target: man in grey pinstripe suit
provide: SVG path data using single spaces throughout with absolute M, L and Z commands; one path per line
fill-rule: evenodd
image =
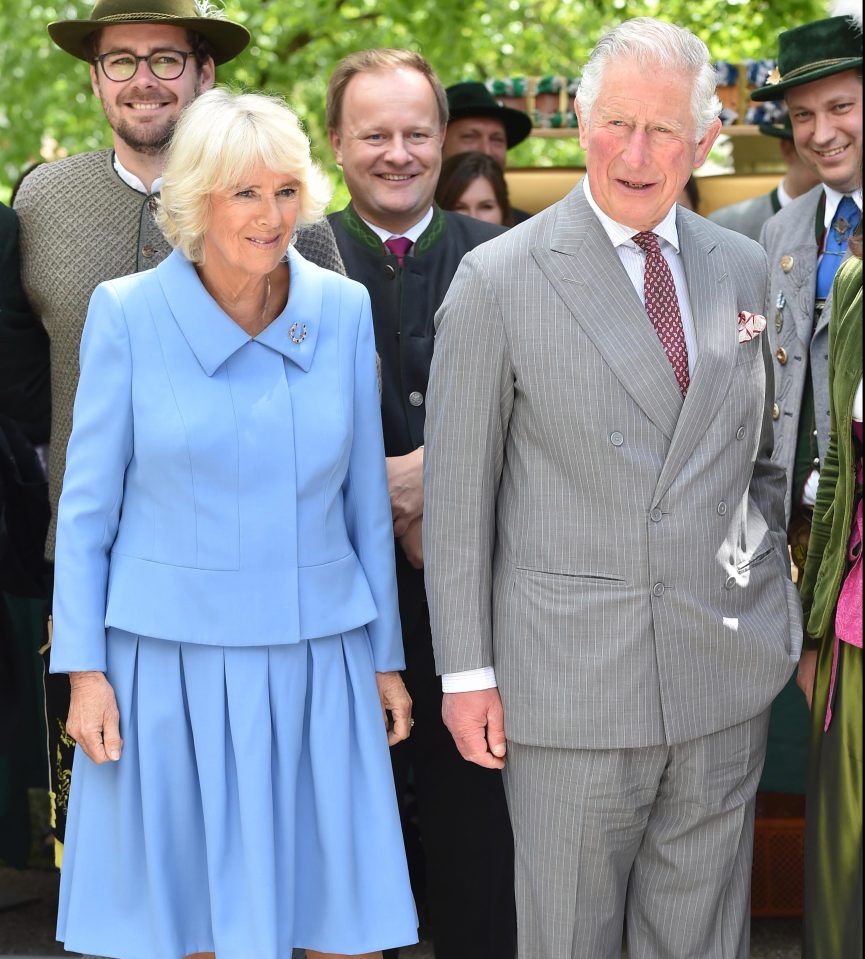
M 577 105 L 588 175 L 565 200 L 465 256 L 441 310 L 428 397 L 424 534 L 427 584 L 438 670 L 443 674 L 445 720 L 466 760 L 504 769 L 515 838 L 520 959 L 617 958 L 625 926 L 631 959 L 741 959 L 747 957 L 754 797 L 764 758 L 769 704 L 790 676 L 801 645 L 801 615 L 786 561 L 783 470 L 772 463 L 771 362 L 759 310 L 766 298 L 767 260 L 759 245 L 675 206 L 688 175 L 704 160 L 720 128 L 714 78 L 705 44 L 683 29 L 651 19 L 626 21 L 600 42 L 582 76 Z

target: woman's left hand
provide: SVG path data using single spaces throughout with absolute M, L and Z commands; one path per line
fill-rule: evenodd
M 412 701 L 406 689 L 399 672 L 376 672 L 376 682 L 382 710 L 388 735 L 388 745 L 392 746 L 409 737 L 412 723 L 411 717 Z

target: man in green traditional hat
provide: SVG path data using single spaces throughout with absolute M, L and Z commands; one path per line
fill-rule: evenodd
M 758 101 L 784 98 L 790 114 L 797 151 L 822 183 L 768 220 L 761 237 L 770 262 L 769 333 L 775 359 L 775 460 L 786 467 L 788 479 L 787 505 L 792 556 L 802 579 L 820 470 L 829 444 L 829 351 L 832 283 L 852 235 L 862 224 L 862 34 L 861 7 L 847 4 L 852 16 L 835 16 L 780 34 L 778 66 L 767 85 L 751 94 Z M 819 642 L 806 634 L 796 679 L 808 702 L 824 701 L 830 686 L 835 689 L 831 727 L 824 726 L 825 709 L 812 715 L 807 781 L 803 955 L 810 959 L 826 959 L 862 955 L 862 816 L 861 793 L 862 731 L 861 656 L 849 657 L 837 651 L 833 661 L 830 642 L 821 647 L 821 676 L 815 687 Z M 856 357 L 853 350 L 835 368 L 837 376 L 854 376 Z M 836 423 L 838 436 L 850 436 L 852 421 Z M 828 645 L 830 659 L 822 659 Z
M 532 122 L 528 114 L 516 109 L 505 106 L 498 102 L 481 81 L 465 81 L 446 88 L 449 116 L 442 148 L 442 159 L 470 151 L 477 151 L 491 157 L 504 172 L 507 161 L 507 151 L 525 140 L 531 132 Z M 526 211 L 512 209 L 516 223 L 522 222 L 531 215 Z
M 789 114 L 785 113 L 782 122 L 763 123 L 758 126 L 760 134 L 778 139 L 781 157 L 787 169 L 779 184 L 770 192 L 722 207 L 711 213 L 708 218 L 720 225 L 758 241 L 765 222 L 794 199 L 810 190 L 820 181 L 812 169 L 801 159 L 796 151 Z
M 784 466 L 787 476 L 786 512 L 794 563 L 802 569 L 820 468 L 828 443 L 829 423 L 828 374 L 827 368 L 829 307 L 826 303 L 837 267 L 846 253 L 847 239 L 860 220 L 862 205 L 862 35 L 856 23 L 848 16 L 834 16 L 781 33 L 777 66 L 766 85 L 751 93 L 754 101 L 784 100 L 791 118 L 794 141 L 799 156 L 821 182 L 767 221 L 760 238 L 770 260 L 770 289 L 765 311 L 775 364 L 775 401 L 772 413 L 775 423 L 774 460 Z
M 449 112 L 449 120 L 442 149 L 443 159 L 467 151 L 479 151 L 493 158 L 503 170 L 506 165 L 506 154 L 509 149 L 526 139 L 531 132 L 532 122 L 527 113 L 500 104 L 480 81 L 468 81 L 455 84 L 446 89 Z
M 154 220 L 166 148 L 182 108 L 214 84 L 216 66 L 235 58 L 251 39 L 246 28 L 223 17 L 208 0 L 97 0 L 89 19 L 54 21 L 47 28 L 56 45 L 89 65 L 92 91 L 100 100 L 112 134 L 113 147 L 41 165 L 25 178 L 16 197 L 15 208 L 20 221 L 21 275 L 27 294 L 51 341 L 52 420 L 49 459 L 49 491 L 54 516 L 60 492 L 78 377 L 78 348 L 90 297 L 98 283 L 156 266 L 171 250 Z M 62 841 L 72 744 L 62 727 L 68 705 L 68 682 L 62 676 L 51 676 L 47 687 L 52 775 L 57 811 L 57 837 Z M 297 248 L 307 259 L 344 273 L 330 226 L 325 220 L 297 234 Z M 47 542 L 48 560 L 54 556 L 54 517 Z

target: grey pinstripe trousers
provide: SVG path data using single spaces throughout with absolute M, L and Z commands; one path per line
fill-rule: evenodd
M 624 928 L 630 959 L 747 959 L 749 954 L 750 886 L 755 794 L 765 758 L 768 710 L 753 719 L 705 737 L 676 745 L 620 749 L 568 750 L 509 743 L 505 785 L 515 838 L 519 959 L 620 959 Z

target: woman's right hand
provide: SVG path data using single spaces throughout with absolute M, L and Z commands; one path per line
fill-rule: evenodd
M 119 760 L 122 748 L 119 726 L 119 714 L 113 689 L 103 673 L 96 671 L 70 673 L 71 694 L 69 711 L 66 726 L 67 733 L 81 746 L 87 756 L 96 764 Z
M 797 673 L 797 684 L 804 694 L 810 711 L 812 706 L 812 702 L 815 678 L 817 654 L 817 650 L 805 650 L 801 653 Z

